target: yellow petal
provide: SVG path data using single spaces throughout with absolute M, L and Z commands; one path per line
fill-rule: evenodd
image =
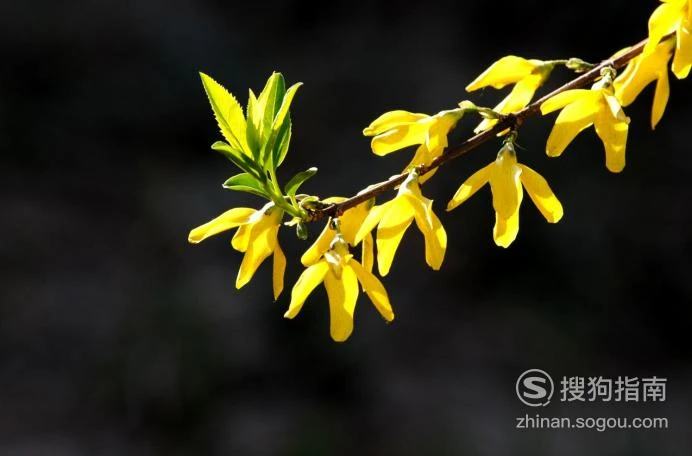
M 674 31 L 682 18 L 682 9 L 687 0 L 679 0 L 664 3 L 658 6 L 651 15 L 648 23 L 649 33 L 649 39 L 643 50 L 643 54 L 649 54 L 653 52 L 663 36 Z
M 374 242 L 371 233 L 369 233 L 363 238 L 362 245 L 362 249 L 361 258 L 363 267 L 368 271 L 371 272 L 374 264 Z
M 419 122 L 415 123 L 402 125 L 375 136 L 371 141 L 371 148 L 374 153 L 381 156 L 406 147 L 417 144 L 421 144 L 425 141 L 430 124 Z
M 236 280 L 236 288 L 240 288 L 247 284 L 252 278 L 258 268 L 265 259 L 272 254 L 273 247 L 276 245 L 279 226 L 275 225 L 270 225 L 266 223 L 259 223 L 252 228 L 251 240 L 243 258 Z
M 380 281 L 372 273 L 362 266 L 357 261 L 353 260 L 348 263 L 355 273 L 364 291 L 368 296 L 378 311 L 386 321 L 391 321 L 394 319 L 394 314 L 386 290 Z
M 244 208 L 234 208 L 224 213 L 210 221 L 192 230 L 189 234 L 188 241 L 191 243 L 198 243 L 211 236 L 246 223 L 249 217 L 257 211 L 251 208 Z
M 246 224 L 239 227 L 232 239 L 231 244 L 234 249 L 240 252 L 245 252 L 249 245 L 250 240 L 250 236 L 252 229 L 252 225 Z
M 536 90 L 541 86 L 544 78 L 542 74 L 531 74 L 518 82 L 513 88 L 511 92 L 497 105 L 493 109 L 494 111 L 505 114 L 518 112 L 527 106 L 530 102 L 534 95 Z M 473 131 L 477 134 L 493 127 L 497 122 L 497 120 L 491 119 L 484 119 Z
M 353 246 L 357 244 L 356 239 L 356 235 L 368 214 L 372 206 L 372 201 L 366 201 L 346 211 L 339 217 L 341 234 L 347 242 Z
M 424 236 L 425 242 L 425 249 L 426 263 L 434 270 L 439 270 L 443 262 L 447 245 L 447 234 L 438 217 L 432 211 L 431 207 L 429 207 L 426 214 L 422 214 L 416 210 L 415 214 L 415 218 L 417 226 Z
M 356 275 L 349 263 L 344 267 L 340 281 L 331 273 L 326 274 L 324 282 L 328 297 L 330 312 L 330 334 L 333 340 L 337 342 L 343 342 L 349 337 L 353 330 L 353 316 L 358 295 L 358 283 Z
M 284 284 L 284 277 L 286 266 L 286 258 L 280 246 L 277 241 L 273 251 L 274 252 L 272 276 L 273 280 L 273 284 L 274 300 L 276 301 L 283 290 Z
M 548 156 L 555 157 L 560 156 L 565 149 L 580 132 L 592 124 L 600 106 L 591 98 L 577 101 L 564 107 L 558 116 L 546 144 L 546 152 Z M 600 97 L 602 95 L 596 94 Z
M 529 75 L 542 62 L 534 60 L 529 60 L 519 57 L 510 55 L 502 58 L 494 63 L 466 87 L 466 90 L 470 92 L 487 86 L 491 86 L 497 89 L 500 89 L 509 84 L 514 83 Z
M 377 247 L 377 255 L 378 269 L 381 276 L 386 276 L 390 269 L 394 256 L 404 234 L 412 222 L 414 216 L 411 208 L 406 200 L 399 197 L 391 201 L 391 206 L 383 216 L 378 226 L 376 243 Z
M 381 205 L 372 207 L 368 214 L 362 223 L 360 227 L 355 236 L 354 245 L 358 244 L 366 235 L 371 232 L 374 228 L 380 221 L 382 217 L 388 210 L 391 201 Z
M 692 67 L 692 18 L 689 21 L 685 20 L 684 25 L 679 28 L 677 32 L 675 57 L 673 58 L 672 71 L 678 79 L 683 79 L 687 77 Z M 692 6 L 687 7 L 692 11 Z
M 293 318 L 298 314 L 307 298 L 317 285 L 323 281 L 329 269 L 329 267 L 326 261 L 321 261 L 309 267 L 302 273 L 292 289 L 291 300 L 288 310 L 284 314 L 284 318 Z
M 519 206 L 517 210 L 507 218 L 503 218 L 498 214 L 496 212 L 496 221 L 493 232 L 494 240 L 497 245 L 506 248 L 515 240 L 519 229 Z
M 609 112 L 603 112 L 596 117 L 594 125 L 597 134 L 604 144 L 606 159 L 606 167 L 612 172 L 616 173 L 622 171 L 625 165 L 625 157 L 626 143 L 628 132 L 628 122 L 613 119 Z
M 496 165 L 494 162 L 482 168 L 469 177 L 459 188 L 449 202 L 446 209 L 448 211 L 454 209 L 473 195 L 489 181 L 492 168 Z
M 531 199 L 549 223 L 556 223 L 563 217 L 563 208 L 560 202 L 554 194 L 547 182 L 542 176 L 527 166 L 519 164 L 522 169 L 521 180 Z
M 370 125 L 363 130 L 363 134 L 366 136 L 373 136 L 378 135 L 388 130 L 399 127 L 404 124 L 414 123 L 428 117 L 426 114 L 414 113 L 402 110 L 396 110 L 394 111 L 386 112 L 373 121 Z
M 651 126 L 653 130 L 662 117 L 666 107 L 669 98 L 670 92 L 668 74 L 666 70 L 659 75 L 657 80 L 654 97 L 651 115 Z
M 614 83 L 615 93 L 622 106 L 626 106 L 632 103 L 645 87 L 654 80 L 664 78 L 667 82 L 667 65 L 672 53 L 674 43 L 669 40 L 658 45 L 653 53 L 649 55 L 641 55 L 632 61 L 628 65 L 625 71 L 618 76 Z
M 596 92 L 588 89 L 576 89 L 574 90 L 568 90 L 552 97 L 543 103 L 540 108 L 543 115 L 550 113 L 578 100 L 585 100 L 592 99 L 595 101 L 599 98 L 594 93 Z
M 447 137 L 450 131 L 457 123 L 464 114 L 458 110 L 452 110 L 450 111 L 443 111 L 434 116 L 431 124 L 429 127 L 425 143 L 428 149 L 430 155 L 432 158 L 439 156 L 448 145 L 448 141 Z
M 501 218 L 506 219 L 516 211 L 521 202 L 522 194 L 522 190 L 520 178 L 521 173 L 521 169 L 517 164 L 516 155 L 503 148 L 491 169 L 489 181 L 491 188 L 494 208 Z
M 304 253 L 301 258 L 301 263 L 305 266 L 309 266 L 316 263 L 329 248 L 330 245 L 336 234 L 334 230 L 330 229 L 328 222 L 319 236 L 316 240 Z

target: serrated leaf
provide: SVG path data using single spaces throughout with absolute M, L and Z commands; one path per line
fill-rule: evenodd
M 259 181 L 252 175 L 247 173 L 242 173 L 233 176 L 225 181 L 223 185 L 224 188 L 231 190 L 246 192 L 251 193 L 264 198 L 269 198 L 261 182 Z
M 263 130 L 268 130 L 273 124 L 274 119 L 282 104 L 286 94 L 285 81 L 282 74 L 274 71 L 269 78 L 264 88 L 260 94 L 258 101 L 263 114 Z M 269 134 L 260 136 L 267 138 Z
M 224 87 L 209 76 L 204 73 L 200 72 L 202 83 L 207 96 L 222 134 L 231 146 L 238 150 L 248 153 L 246 137 L 246 121 L 241 107 L 233 95 L 227 91 Z
M 222 141 L 217 141 L 210 147 L 214 150 L 221 153 L 243 171 L 250 174 L 261 181 L 264 179 L 264 172 L 253 162 L 251 158 L 246 155 L 242 152 L 234 148 L 228 144 Z
M 290 116 L 289 114 L 290 106 L 298 88 L 303 84 L 301 83 L 296 83 L 288 89 L 283 99 L 280 107 L 272 123 L 271 132 L 271 136 L 267 142 L 266 151 L 271 154 L 272 164 L 274 168 L 278 167 L 284 159 L 288 149 L 288 144 L 290 141 Z M 289 137 L 280 137 L 285 134 Z
M 295 195 L 300 186 L 306 181 L 317 173 L 318 169 L 316 167 L 312 167 L 304 171 L 298 173 L 294 176 L 290 180 L 285 187 L 285 193 L 288 195 Z
M 262 118 L 262 113 L 259 108 L 259 103 L 254 93 L 250 88 L 248 97 L 247 114 L 247 126 L 246 133 L 247 141 L 255 161 L 259 160 L 260 152 L 260 146 L 261 146 L 259 133 L 260 131 L 260 126 Z
M 271 169 L 273 165 L 271 164 L 273 145 L 276 138 L 272 130 L 274 120 L 282 105 L 286 91 L 284 78 L 281 73 L 272 73 L 258 99 L 258 109 L 262 114 L 262 119 L 259 125 L 259 144 L 261 152 L 259 161 L 266 170 Z
M 290 117 L 288 117 L 286 122 L 284 122 L 284 128 L 280 131 L 278 136 L 276 142 L 273 153 L 273 162 L 276 167 L 280 166 L 287 154 L 290 143 L 292 132 L 292 127 Z

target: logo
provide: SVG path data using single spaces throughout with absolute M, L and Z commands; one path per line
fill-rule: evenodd
M 553 381 L 549 374 L 542 370 L 538 369 L 530 369 L 521 373 L 516 382 L 516 393 L 521 402 L 530 407 L 536 407 L 548 405 L 552 397 L 554 390 L 554 386 Z

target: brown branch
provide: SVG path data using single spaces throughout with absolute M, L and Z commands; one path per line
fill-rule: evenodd
M 535 101 L 521 111 L 503 116 L 493 127 L 470 138 L 455 147 L 447 149 L 428 165 L 418 167 L 418 175 L 423 175 L 472 150 L 494 137 L 501 131 L 517 128 L 528 118 L 539 113 L 541 104 L 557 94 L 570 90 L 584 87 L 598 79 L 602 69 L 609 66 L 619 69 L 641 53 L 648 40 L 645 39 L 614 58 L 603 61 L 592 69 L 559 87 L 552 92 Z M 370 187 L 366 190 L 340 203 L 328 205 L 322 208 L 308 210 L 310 222 L 327 217 L 335 217 L 340 215 L 345 211 L 380 194 L 394 189 L 406 179 L 409 172 L 405 172 Z M 665 39 L 674 34 L 669 34 Z

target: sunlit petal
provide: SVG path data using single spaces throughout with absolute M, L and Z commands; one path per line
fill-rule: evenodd
M 519 164 L 522 170 L 521 180 L 531 199 L 549 223 L 556 223 L 563 217 L 563 208 L 560 202 L 554 194 L 547 182 L 542 176 L 527 166 Z
M 275 225 L 263 224 L 258 224 L 252 228 L 251 240 L 242 262 L 236 280 L 236 288 L 241 288 L 250 281 L 261 264 L 272 252 L 272 248 L 275 243 L 279 227 Z
M 378 254 L 377 258 L 380 275 L 384 276 L 388 274 L 390 268 L 395 254 L 403 235 L 413 221 L 413 212 L 407 201 L 398 198 L 391 201 L 391 207 L 383 216 L 378 226 L 376 243 Z
M 334 230 L 330 229 L 328 222 L 327 224 L 323 229 L 321 233 L 314 243 L 307 249 L 301 257 L 301 263 L 305 266 L 309 266 L 319 261 L 323 253 L 327 251 L 336 234 Z
M 377 155 L 385 155 L 394 151 L 413 145 L 423 143 L 426 139 L 427 132 L 429 126 L 423 123 L 415 123 L 404 125 L 390 130 L 376 136 L 371 141 L 371 147 L 373 152 Z
M 520 179 L 521 169 L 517 164 L 516 155 L 507 151 L 501 151 L 491 169 L 489 183 L 490 181 L 493 199 L 493 207 L 503 220 L 507 218 L 516 211 L 521 202 L 522 191 Z
M 364 291 L 373 303 L 376 308 L 385 320 L 390 321 L 394 320 L 394 314 L 386 290 L 380 281 L 370 272 L 366 268 L 362 266 L 355 260 L 351 260 L 348 265 L 353 269 Z
M 234 208 L 226 212 L 206 223 L 192 230 L 189 234 L 188 241 L 191 243 L 198 243 L 211 236 L 246 223 L 249 217 L 257 211 L 251 208 L 241 208 Z
M 439 270 L 443 262 L 447 245 L 447 234 L 438 217 L 430 209 L 424 219 L 417 211 L 415 217 L 416 223 L 420 231 L 423 233 L 425 242 L 425 251 L 426 263 L 434 270 Z
M 378 135 L 388 130 L 399 127 L 405 124 L 414 123 L 428 117 L 426 114 L 414 113 L 402 110 L 396 110 L 394 111 L 386 112 L 373 121 L 370 125 L 363 130 L 363 134 L 366 136 L 373 136 Z
M 540 108 L 543 115 L 550 113 L 578 100 L 587 100 L 596 96 L 590 89 L 576 89 L 574 90 L 568 90 L 552 97 L 543 103 L 542 103 Z M 588 103 L 583 107 L 583 109 L 587 107 Z
M 517 210 L 506 219 L 501 217 L 500 215 L 496 213 L 496 221 L 493 232 L 494 240 L 497 245 L 506 248 L 510 246 L 517 236 L 519 228 L 519 206 Z
M 546 144 L 546 152 L 548 156 L 555 157 L 561 155 L 564 150 L 579 133 L 592 124 L 596 115 L 599 105 L 593 101 L 593 96 L 586 99 L 576 101 L 564 107 L 558 116 Z M 598 92 L 596 95 L 601 96 Z
M 291 297 L 291 301 L 288 309 L 283 316 L 289 318 L 293 318 L 298 314 L 307 298 L 317 285 L 323 281 L 329 269 L 329 267 L 326 261 L 321 261 L 304 270 L 292 290 Z
M 374 241 L 371 233 L 369 233 L 363 238 L 362 243 L 361 258 L 363 267 L 368 271 L 371 272 L 374 264 Z
M 492 168 L 495 163 L 491 163 L 472 174 L 459 188 L 449 202 L 446 209 L 448 211 L 454 209 L 473 195 L 489 181 Z
M 345 341 L 349 337 L 353 330 L 353 316 L 358 294 L 358 283 L 356 274 L 348 264 L 343 270 L 341 279 L 337 279 L 332 273 L 325 274 L 324 283 L 328 296 L 330 312 L 330 334 L 333 340 L 339 342 Z
M 678 30 L 677 34 L 676 49 L 672 67 L 673 72 L 678 79 L 683 79 L 687 77 L 692 67 L 692 21 L 687 22 L 687 18 L 683 24 Z M 692 11 L 692 6 L 687 7 Z
M 284 284 L 284 277 L 286 266 L 286 258 L 277 240 L 273 250 L 274 255 L 273 258 L 273 268 L 272 272 L 274 300 L 276 301 L 283 290 Z
M 624 121 L 614 121 L 608 113 L 602 113 L 595 119 L 595 129 L 597 134 L 604 144 L 606 159 L 606 167 L 612 172 L 616 173 L 622 171 L 625 165 L 625 158 L 626 144 L 628 132 L 628 123 Z
M 367 234 L 371 232 L 374 228 L 380 221 L 384 214 L 388 211 L 390 206 L 392 202 L 391 201 L 381 205 L 372 207 L 368 214 L 361 225 L 355 236 L 354 245 L 359 243 L 365 236 Z
M 529 60 L 519 57 L 510 55 L 502 58 L 495 62 L 465 88 L 470 92 L 487 86 L 491 86 L 497 89 L 500 89 L 509 84 L 517 82 L 527 76 L 542 62 L 534 60 Z
M 668 75 L 667 71 L 662 71 L 657 79 L 651 115 L 651 127 L 654 129 L 663 116 L 669 98 L 670 92 Z

